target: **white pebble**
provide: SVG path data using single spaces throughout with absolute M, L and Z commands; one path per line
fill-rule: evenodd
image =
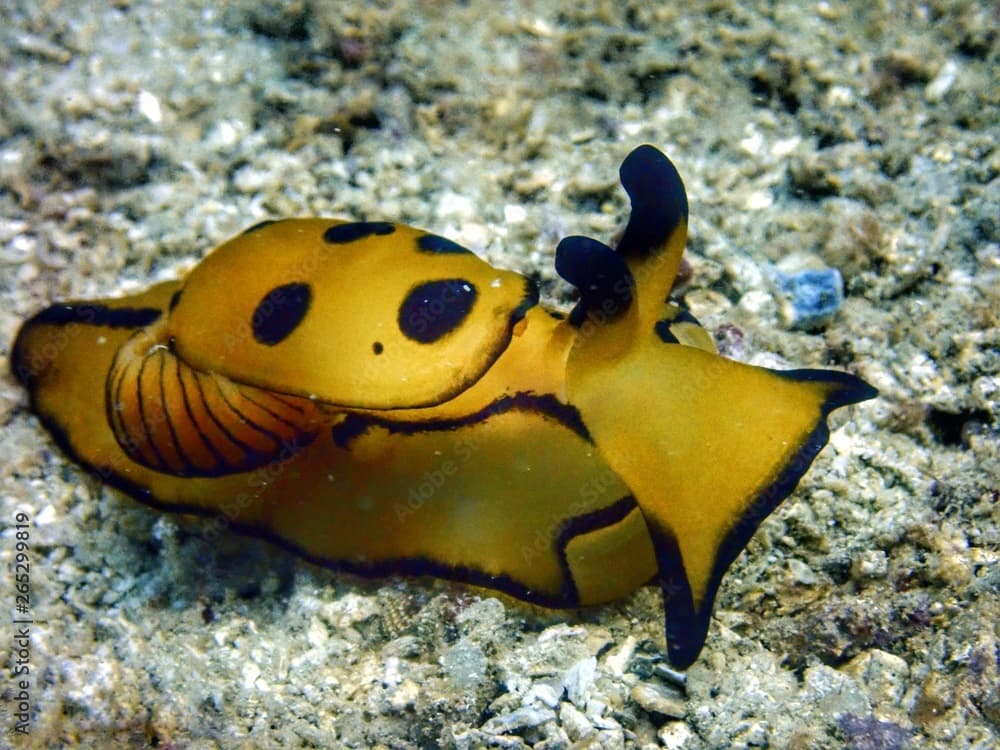
M 957 79 L 959 70 L 958 64 L 953 60 L 948 60 L 942 66 L 935 77 L 927 84 L 924 94 L 927 101 L 933 103 L 939 102 L 947 93 L 952 87 Z
M 148 91 L 143 90 L 138 93 L 137 104 L 139 113 L 154 124 L 161 124 L 163 117 L 162 109 L 158 99 L 155 95 Z

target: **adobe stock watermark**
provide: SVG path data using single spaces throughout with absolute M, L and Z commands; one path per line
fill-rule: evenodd
M 31 582 L 31 517 L 27 512 L 19 511 L 14 514 L 14 552 L 10 569 L 14 594 L 13 608 L 14 614 L 11 620 L 12 631 L 9 643 L 10 660 L 11 700 L 13 709 L 10 714 L 13 720 L 10 730 L 15 735 L 30 735 L 33 710 L 31 694 L 32 681 L 31 676 L 31 633 L 34 622 L 31 612 L 32 589 Z
M 609 490 L 616 485 L 623 486 L 620 478 L 609 468 L 605 467 L 599 474 L 595 475 L 580 485 L 577 498 L 567 506 L 558 508 L 559 512 L 552 515 L 546 524 L 536 529 L 533 535 L 521 546 L 520 553 L 525 563 L 530 563 L 545 554 L 551 554 L 556 552 L 553 542 L 568 520 L 594 510 L 598 508 L 603 497 L 606 505 L 611 503 L 607 501 Z
M 438 465 L 424 473 L 417 482 L 409 487 L 405 501 L 394 504 L 394 512 L 398 523 L 403 523 L 435 497 L 449 481 L 460 473 L 462 469 L 485 444 L 486 438 L 482 435 L 478 435 L 473 431 L 465 431 L 457 436 L 451 446 L 450 454 L 442 458 Z
M 243 474 L 245 478 L 245 489 L 213 508 L 213 514 L 205 523 L 203 534 L 206 541 L 214 541 L 231 527 L 240 525 L 242 517 L 250 506 L 259 501 L 283 475 L 297 454 L 311 442 L 297 435 L 283 442 L 273 461 Z

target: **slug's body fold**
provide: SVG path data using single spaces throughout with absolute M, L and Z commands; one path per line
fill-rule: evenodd
M 704 643 L 720 578 L 763 519 L 791 492 L 827 439 L 826 416 L 833 409 L 874 396 L 874 389 L 849 374 L 818 370 L 775 372 L 718 357 L 710 337 L 686 311 L 666 301 L 684 249 L 688 206 L 683 184 L 669 159 L 645 145 L 626 158 L 620 176 L 633 204 L 630 221 L 616 249 L 586 237 L 566 237 L 556 250 L 556 270 L 580 290 L 580 301 L 566 320 L 539 307 L 533 286 L 517 274 L 495 269 L 449 240 L 392 223 L 302 219 L 259 224 L 212 253 L 186 277 L 127 299 L 53 305 L 24 324 L 12 351 L 12 369 L 29 390 L 33 408 L 61 445 L 78 461 L 136 498 L 167 509 L 222 515 L 234 526 L 278 540 L 311 560 L 361 574 L 429 574 L 489 587 L 531 602 L 558 607 L 610 602 L 652 579 L 664 593 L 668 655 L 677 667 L 690 665 Z
M 117 350 L 105 382 L 107 420 L 120 447 L 137 463 L 178 477 L 205 476 L 244 472 L 284 459 L 311 442 L 322 423 L 313 401 L 238 383 L 218 373 L 197 371 L 174 353 L 162 320 L 135 333 Z

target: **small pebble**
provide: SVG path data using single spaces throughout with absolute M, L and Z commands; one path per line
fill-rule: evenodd
M 618 677 L 623 675 L 634 653 L 637 643 L 636 637 L 629 635 L 620 648 L 610 654 L 606 657 L 604 662 L 607 669 L 614 675 Z
M 630 691 L 631 698 L 649 713 L 656 714 L 672 718 L 683 718 L 687 712 L 685 703 L 682 699 L 656 684 L 648 683 L 637 683 Z
M 794 273 L 777 272 L 776 278 L 779 290 L 784 298 L 784 303 L 782 311 L 786 324 L 795 328 L 811 329 L 819 327 L 827 323 L 843 304 L 843 278 L 837 269 L 828 268 L 820 270 L 806 270 Z
M 867 550 L 862 552 L 852 560 L 851 573 L 853 580 L 873 580 L 883 578 L 888 574 L 888 561 L 884 551 L 880 550 Z
M 662 747 L 672 750 L 680 750 L 685 747 L 687 747 L 694 737 L 693 733 L 686 723 L 679 721 L 671 721 L 664 724 L 657 733 L 657 737 Z
M 486 677 L 488 666 L 488 659 L 480 646 L 463 637 L 440 657 L 440 662 L 450 681 L 462 690 L 475 691 Z
M 568 697 L 573 704 L 582 709 L 586 707 L 596 675 L 597 661 L 595 657 L 588 657 L 573 664 L 567 671 L 563 681 Z
M 577 742 L 595 733 L 596 730 L 586 716 L 569 702 L 563 702 L 560 707 L 559 712 L 559 720 L 571 740 Z
M 556 713 L 551 709 L 526 706 L 509 713 L 491 718 L 483 726 L 483 730 L 490 734 L 508 734 L 539 726 L 549 721 L 555 721 Z
M 905 660 L 897 656 L 878 649 L 873 649 L 861 653 L 842 668 L 844 672 L 855 678 L 867 694 L 873 697 L 877 705 L 884 707 L 900 705 L 907 687 L 910 674 L 909 666 Z
M 535 703 L 539 703 L 550 708 L 555 708 L 560 703 L 561 688 L 558 695 L 556 690 L 553 686 L 546 683 L 535 683 L 528 691 L 525 695 L 522 702 L 526 706 Z

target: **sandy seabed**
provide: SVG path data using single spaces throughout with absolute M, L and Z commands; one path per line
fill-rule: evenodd
M 854 371 L 878 387 L 882 397 L 835 415 L 833 437 L 797 490 L 760 529 L 723 584 L 708 642 L 683 691 L 656 667 L 663 640 L 660 596 L 648 586 L 620 604 L 572 614 L 540 611 L 489 594 L 435 581 L 362 581 L 328 572 L 235 533 L 209 542 L 199 522 L 158 513 L 100 485 L 57 450 L 6 367 L 0 385 L 1 600 L 12 621 L 0 625 L 2 746 L 115 748 L 570 747 L 994 748 L 1000 744 L 1000 94 L 996 82 L 1000 10 L 987 2 L 705 3 L 690 11 L 669 3 L 320 2 L 5 2 L 0 40 L 0 350 L 8 352 L 21 320 L 55 299 L 109 296 L 182 274 L 217 243 L 265 217 L 318 215 L 401 221 L 450 237 L 497 264 L 533 275 L 549 303 L 568 307 L 570 290 L 553 273 L 554 244 L 569 233 L 610 239 L 628 213 L 616 167 L 633 146 L 649 141 L 669 154 L 685 179 L 691 204 L 688 305 L 734 356 L 775 366 L 829 366 Z M 845 303 L 827 323 L 808 331 L 795 327 L 774 283 L 776 271 L 836 267 L 844 277 Z M 14 611 L 17 522 L 30 528 L 29 735 L 18 734 L 20 645 Z

